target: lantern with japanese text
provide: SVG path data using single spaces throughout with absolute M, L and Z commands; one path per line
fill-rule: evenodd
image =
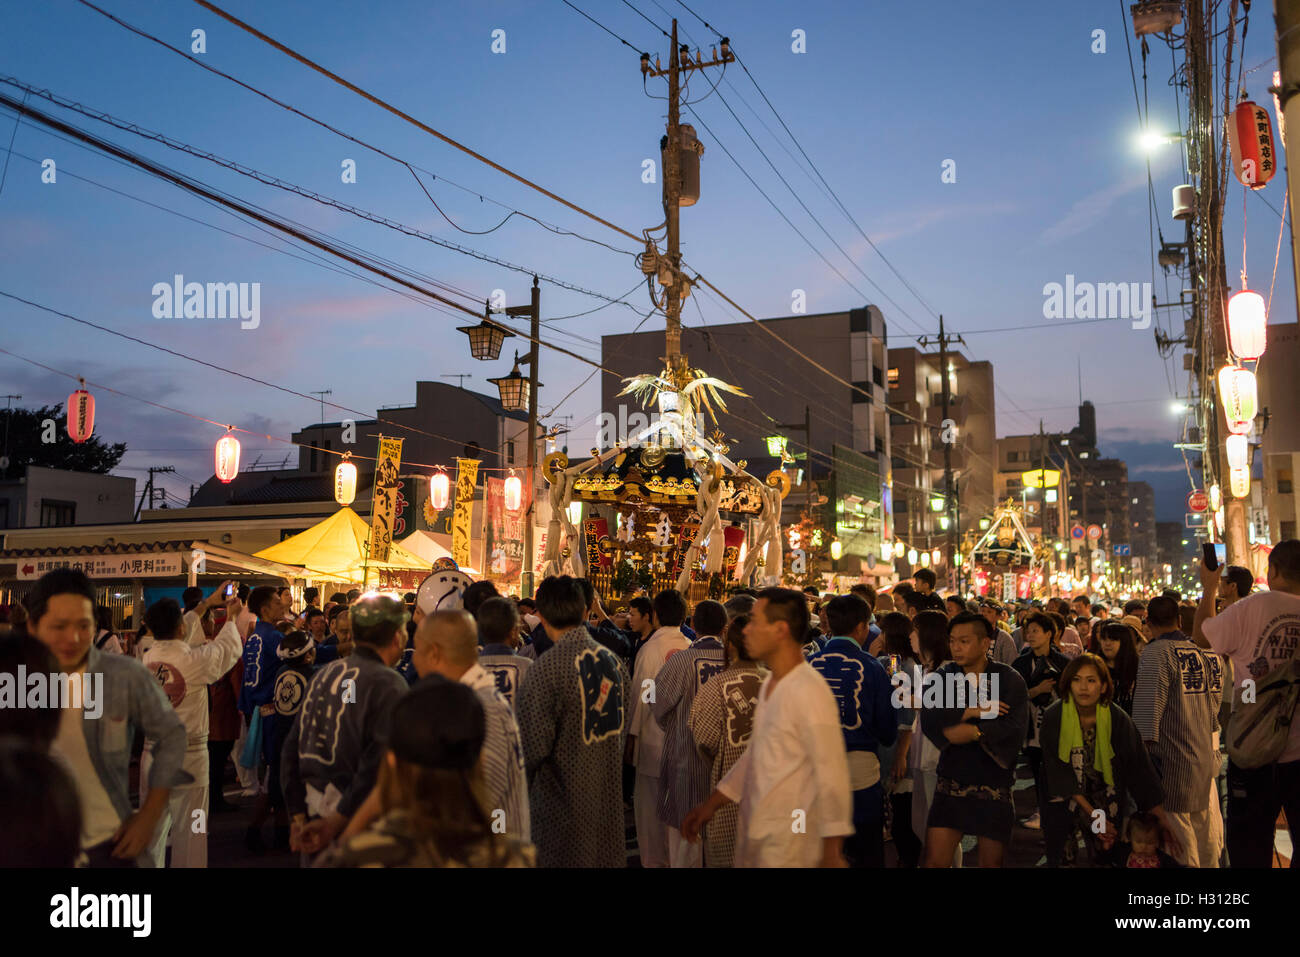
M 430 493 L 429 502 L 432 508 L 440 511 L 447 508 L 450 499 L 449 484 L 449 477 L 446 472 L 440 471 L 430 476 Z
M 237 476 L 239 470 L 240 444 L 233 434 L 228 433 L 216 443 L 215 452 L 215 472 L 221 482 L 228 484 Z
M 337 503 L 344 507 L 350 505 L 355 499 L 357 480 L 357 468 L 346 458 L 336 467 L 335 476 L 335 490 L 334 495 Z
M 1230 471 L 1230 490 L 1232 495 L 1237 498 L 1244 498 L 1248 496 L 1250 489 L 1250 472 L 1248 468 L 1232 468 Z
M 515 512 L 520 509 L 522 502 L 522 487 L 521 480 L 512 473 L 504 482 L 504 503 L 507 511 Z
M 1255 374 L 1240 366 L 1228 365 L 1220 369 L 1218 375 L 1219 399 L 1222 405 L 1229 431 L 1235 434 L 1248 435 L 1258 409 L 1257 386 Z
M 1266 330 L 1267 322 L 1265 301 L 1260 294 L 1249 290 L 1244 290 L 1230 297 L 1228 304 L 1228 323 L 1229 345 L 1232 353 L 1240 360 L 1256 360 L 1264 353 L 1266 346 Z
M 80 388 L 69 395 L 67 402 L 67 430 L 74 443 L 80 444 L 88 440 L 93 434 L 95 406 L 94 398 L 84 387 L 84 378 L 80 382 Z
M 1231 151 L 1233 172 L 1242 184 L 1254 190 L 1263 188 L 1272 178 L 1276 170 L 1276 158 L 1270 120 L 1267 110 L 1252 101 L 1244 100 L 1238 103 L 1227 123 L 1227 133 Z

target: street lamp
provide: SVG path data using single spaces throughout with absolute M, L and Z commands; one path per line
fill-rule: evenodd
M 499 357 L 505 336 L 513 338 L 515 334 L 504 327 L 490 321 L 486 315 L 489 310 L 485 308 L 485 318 L 476 326 L 458 327 L 458 331 L 465 332 L 469 336 L 472 357 L 481 360 L 495 360 Z
M 516 412 L 524 412 L 529 410 L 528 394 L 530 381 L 522 376 L 519 369 L 520 358 L 516 353 L 514 368 L 508 376 L 487 379 L 498 387 L 501 402 L 505 410 Z M 524 361 L 528 362 L 529 358 L 525 357 Z

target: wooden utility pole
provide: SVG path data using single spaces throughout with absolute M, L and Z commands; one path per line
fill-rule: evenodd
M 933 340 L 939 345 L 942 415 L 942 421 L 940 425 L 940 439 L 943 446 L 944 464 L 944 514 L 948 521 L 946 540 L 946 561 L 950 570 L 954 567 L 958 536 L 957 521 L 958 512 L 951 458 L 952 448 L 957 436 L 955 428 L 949 433 L 948 426 L 951 395 L 951 386 L 948 359 L 948 345 L 954 342 L 965 343 L 960 335 L 950 336 L 945 332 L 943 315 L 939 315 L 939 336 L 934 340 L 924 336 L 920 341 L 921 347 L 928 347 Z

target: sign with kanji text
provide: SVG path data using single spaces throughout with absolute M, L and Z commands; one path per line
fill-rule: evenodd
M 150 578 L 180 576 L 185 573 L 181 553 L 163 553 L 151 552 L 128 554 L 83 554 L 79 555 L 21 558 L 17 560 L 17 578 L 21 581 L 32 581 L 55 569 L 70 568 L 81 571 L 91 578 Z
M 1208 496 L 1203 489 L 1195 489 L 1187 495 L 1187 503 L 1188 509 L 1192 512 L 1204 512 L 1208 510 L 1209 504 L 1209 500 Z
M 372 492 L 372 507 L 368 557 L 371 562 L 387 562 L 391 545 L 395 532 L 394 523 L 397 516 L 400 481 L 399 472 L 403 439 L 381 438 L 379 440 Z

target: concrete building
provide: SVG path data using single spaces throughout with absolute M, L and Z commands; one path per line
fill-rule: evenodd
M 1131 530 L 1129 536 L 1132 557 L 1140 559 L 1143 563 L 1144 570 L 1150 570 L 1158 561 L 1158 551 L 1156 539 L 1156 530 L 1154 490 L 1148 483 L 1141 481 L 1130 481 L 1128 485 L 1129 493 L 1129 526 Z
M 767 436 L 785 436 L 788 452 L 803 457 L 790 466 L 796 482 L 784 505 L 783 523 L 793 523 L 813 501 L 814 521 L 830 530 L 833 496 L 837 495 L 831 473 L 840 470 L 839 487 L 855 498 L 852 517 L 843 535 L 839 572 L 849 576 L 853 557 L 880 556 L 891 525 L 889 493 L 890 433 L 886 401 L 886 324 L 880 309 L 872 305 L 840 312 L 765 319 L 759 321 L 682 328 L 682 348 L 692 366 L 743 389 L 749 397 L 725 395 L 728 411 L 717 416 L 733 461 L 746 460 L 748 472 L 761 476 L 780 465 L 780 458 L 769 454 Z M 647 412 L 632 397 L 620 396 L 621 378 L 660 371 L 665 347 L 663 331 L 602 336 L 602 366 L 618 374 L 601 377 L 602 413 L 593 424 L 590 443 L 582 436 L 571 436 L 574 448 L 608 448 L 616 441 L 630 441 Z M 855 389 L 834 380 L 792 352 L 764 329 L 770 330 L 840 378 L 854 383 Z M 876 508 L 868 513 L 864 507 L 874 501 Z
M 135 507 L 135 479 L 99 473 L 69 471 L 28 465 L 18 477 L 0 481 L 0 529 L 68 526 L 132 521 Z
M 900 536 L 919 549 L 944 545 L 944 513 L 932 508 L 932 500 L 944 497 L 944 424 L 940 354 L 910 348 L 890 348 L 888 376 L 891 454 L 894 482 L 894 509 Z M 979 529 L 980 521 L 991 515 L 996 497 L 997 448 L 993 366 L 989 361 L 973 361 L 956 351 L 948 354 L 950 403 L 948 413 L 953 430 L 951 462 L 955 477 L 958 499 L 958 542 L 963 532 Z
M 1300 323 L 1280 323 L 1267 326 L 1267 350 L 1258 368 L 1259 410 L 1269 413 L 1256 458 L 1263 461 L 1252 470 L 1261 477 L 1264 508 L 1267 514 L 1267 537 L 1270 542 L 1296 538 L 1300 522 L 1300 505 L 1294 491 L 1295 477 L 1300 470 L 1300 420 L 1295 413 L 1300 407 L 1300 378 L 1295 374 L 1300 365 Z

